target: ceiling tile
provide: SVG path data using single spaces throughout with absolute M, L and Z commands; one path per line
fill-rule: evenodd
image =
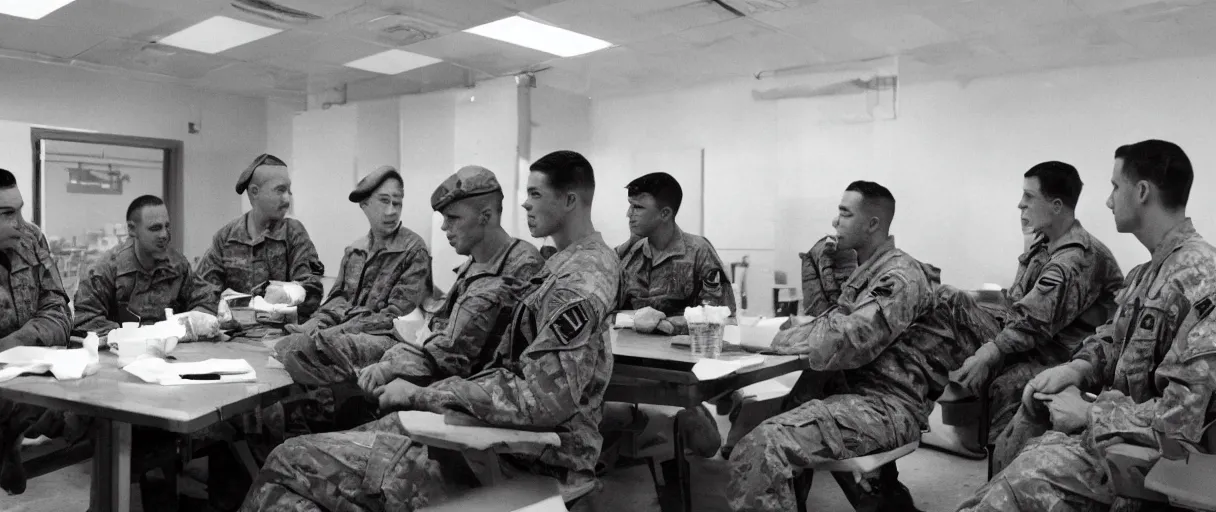
M 900 51 L 923 46 L 942 43 L 958 39 L 955 35 L 921 16 L 908 14 L 879 17 L 851 24 L 849 30 L 850 35 L 875 47 L 881 48 L 890 53 L 896 53 Z
M 104 36 L 81 30 L 66 30 L 56 27 L 41 25 L 11 18 L 0 19 L 0 47 L 15 50 L 63 58 L 71 58 L 106 40 Z
M 1068 0 L 975 0 L 926 10 L 921 14 L 939 26 L 962 37 L 985 35 L 1027 26 L 1034 26 L 1079 18 L 1084 18 L 1088 15 Z
M 736 18 L 733 14 L 707 2 L 703 3 L 683 1 L 674 5 L 665 5 L 660 2 L 652 2 L 658 5 L 625 1 L 619 3 L 600 0 L 567 0 L 530 13 L 538 19 L 553 25 L 618 44 L 650 39 Z
M 449 31 L 462 30 L 494 21 L 514 15 L 519 11 L 490 1 L 421 0 L 372 0 L 368 3 L 388 13 L 409 16 L 445 28 Z
M 1166 11 L 1189 5 L 1202 4 L 1206 0 L 1072 0 L 1080 9 L 1091 15 L 1096 16 L 1119 12 L 1134 13 L 1142 13 Z
M 220 9 L 213 7 L 185 9 L 185 12 L 177 12 L 157 6 L 143 6 L 110 0 L 75 1 L 36 22 L 40 25 L 81 29 L 108 37 L 133 39 L 139 34 L 169 23 L 181 20 L 195 20 L 186 23 L 187 26 L 207 17 L 205 13 L 218 13 Z
M 385 51 L 387 47 L 345 36 L 324 36 L 312 44 L 298 48 L 293 51 L 279 55 L 278 57 L 308 61 L 334 65 L 343 65 L 349 62 Z
M 324 35 L 300 30 L 288 30 L 221 52 L 225 57 L 245 61 L 256 61 L 279 56 L 298 54 L 301 48 L 309 48 L 316 44 L 320 43 Z
M 464 87 L 472 71 L 447 63 L 443 63 L 392 76 L 383 76 L 348 84 L 347 91 L 347 101 L 384 98 L 408 94 L 417 94 L 458 87 Z M 476 79 L 487 79 L 488 75 L 476 75 Z
M 553 55 L 476 35 L 462 32 L 456 32 L 404 47 L 407 51 L 438 58 L 494 76 L 499 76 L 525 70 L 557 58 Z
M 78 59 L 103 65 L 116 66 L 134 70 L 154 73 L 186 79 L 202 78 L 207 73 L 234 61 L 221 57 L 193 52 L 156 44 L 132 41 L 110 39 L 79 55 Z
M 233 91 L 267 91 L 272 90 L 302 92 L 306 91 L 308 76 L 304 73 L 265 65 L 239 62 L 209 72 L 197 82 L 197 86 Z

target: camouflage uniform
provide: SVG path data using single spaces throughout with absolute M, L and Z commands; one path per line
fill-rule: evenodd
M 530 281 L 536 287 L 516 306 L 511 327 L 499 346 L 493 363 L 485 370 L 464 380 L 455 376 L 418 391 L 406 408 L 441 413 L 460 411 L 497 427 L 554 430 L 561 437 L 561 448 L 547 449 L 538 456 L 505 455 L 500 459 L 509 469 L 554 477 L 571 486 L 594 479 L 593 468 L 602 441 L 597 431 L 603 398 L 612 370 L 612 356 L 606 339 L 607 317 L 616 296 L 619 278 L 618 259 L 598 233 L 577 241 L 548 260 L 544 270 Z M 342 510 L 351 511 L 411 511 L 474 485 L 470 475 L 445 476 L 445 465 L 436 460 L 440 451 L 415 443 L 393 426 L 394 414 L 377 424 L 354 432 L 299 437 L 291 439 L 272 453 L 241 510 L 250 511 Z
M 347 248 L 333 289 L 312 320 L 320 328 L 314 337 L 304 333 L 290 334 L 278 343 L 275 353 L 297 384 L 312 385 L 332 384 L 351 380 L 362 367 L 379 361 L 387 349 L 396 343 L 394 320 L 411 312 L 422 304 L 432 293 L 430 253 L 421 237 L 404 226 L 400 226 L 387 240 L 376 240 L 369 234 Z
M 771 348 L 777 353 L 806 355 L 812 370 L 804 373 L 790 398 L 801 403 L 810 391 L 817 397 L 763 422 L 741 440 L 731 456 L 732 477 L 729 483 L 730 506 L 735 510 L 793 510 L 796 504 L 789 483 L 796 471 L 821 461 L 836 460 L 889 450 L 917 440 L 927 423 L 934 399 L 942 393 L 948 371 L 957 368 L 975 346 L 951 342 L 945 322 L 940 320 L 933 286 L 938 279 L 938 271 L 897 249 L 890 238 L 841 285 L 842 293 L 835 306 L 806 324 L 778 333 Z M 816 382 L 822 390 L 807 390 L 809 382 Z
M 675 239 L 668 250 L 657 254 L 646 238 L 631 241 L 627 248 L 617 247 L 617 253 L 621 255 L 621 284 L 617 303 L 619 309 L 634 310 L 650 307 L 672 317 L 682 317 L 684 308 L 703 305 L 725 306 L 735 311 L 734 293 L 723 265 L 711 243 L 703 237 L 685 233 L 677 228 Z M 681 318 L 671 320 L 678 333 L 687 333 L 687 324 Z
M 247 226 L 249 217 L 248 213 L 223 226 L 214 236 L 212 244 L 198 264 L 197 274 L 221 292 L 228 288 L 241 293 L 250 293 L 256 288 L 272 280 L 299 283 L 306 291 L 306 300 L 297 308 L 301 319 L 311 316 L 320 303 L 323 290 L 322 278 L 324 267 L 304 226 L 297 220 L 288 218 L 275 223 L 265 232 L 255 239 L 250 237 Z
M 1158 449 L 1170 459 L 1183 457 L 1187 451 L 1204 451 L 1201 440 L 1208 422 L 1216 413 L 1216 343 L 1216 317 L 1209 316 L 1216 305 L 1216 250 L 1195 231 L 1189 218 L 1173 228 L 1153 251 L 1151 261 L 1133 268 L 1117 298 L 1118 309 L 1114 317 L 1084 341 L 1072 360 L 1088 362 L 1093 367 L 1082 388 L 1101 392 L 1088 414 L 1087 426 L 1083 432 L 1071 436 L 1051 431 L 1029 442 L 1013 462 L 961 506 L 959 510 L 1091 510 L 1117 503 L 1104 462 L 1104 448 L 1122 442 Z M 1007 431 L 1047 431 L 1047 419 L 1023 408 Z M 1016 450 L 1022 442 L 1002 436 L 998 449 Z M 1037 428 L 1016 428 L 1018 422 L 1037 423 Z
M 984 323 L 990 315 L 1003 325 L 1003 330 L 992 340 L 1002 355 L 1003 361 L 989 385 L 991 443 L 1005 429 L 1019 407 L 1024 386 L 1042 370 L 1066 362 L 1084 338 L 1109 319 L 1115 308 L 1114 295 L 1122 287 L 1123 275 L 1109 249 L 1086 231 L 1077 220 L 1058 240 L 1048 241 L 1042 233 L 1037 236 L 1028 251 L 1020 256 L 1018 271 L 1006 296 L 1007 309 L 999 311 L 977 307 L 969 312 L 977 318 L 964 321 Z
M 24 235 L 18 243 L 18 247 L 0 253 L 0 351 L 17 346 L 62 346 L 68 343 L 71 321 L 67 296 L 46 239 L 36 226 L 22 222 L 20 228 Z M 25 491 L 25 475 L 21 464 L 20 443 L 26 431 L 45 412 L 42 408 L 0 399 L 0 473 L 0 487 L 15 494 Z
M 400 343 L 387 350 L 378 364 L 388 368 L 390 374 L 422 385 L 449 377 L 465 377 L 482 369 L 490 360 L 498 338 L 510 324 L 514 304 L 526 291 L 530 280 L 545 265 L 538 251 L 532 244 L 512 238 L 484 268 L 473 270 L 471 258 L 456 270 L 457 278 L 445 300 L 442 309 L 429 321 L 430 337 L 423 341 L 420 349 L 411 344 Z
M 103 336 L 113 329 L 118 328 L 123 321 L 164 320 L 164 309 L 171 308 L 176 313 L 200 311 L 215 315 L 218 302 L 218 291 L 193 272 L 187 259 L 175 250 L 170 250 L 167 259 L 154 261 L 152 269 L 145 269 L 137 259 L 133 238 L 108 252 L 90 268 L 86 279 L 81 280 L 74 302 L 74 324 L 76 330 L 91 331 Z
M 851 249 L 837 253 L 835 236 L 826 236 L 813 245 L 811 249 L 805 253 L 798 253 L 802 263 L 802 299 L 803 315 L 817 316 L 836 304 L 841 292 L 841 286 L 857 268 L 856 251 Z

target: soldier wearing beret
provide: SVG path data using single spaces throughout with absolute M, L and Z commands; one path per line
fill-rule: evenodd
M 430 335 L 420 341 L 420 345 L 401 343 L 390 348 L 379 362 L 364 368 L 359 374 L 359 384 L 368 393 L 398 377 L 423 385 L 454 376 L 465 377 L 479 370 L 487 364 L 498 339 L 510 323 L 510 314 L 517 299 L 529 288 L 529 280 L 540 270 L 544 263 L 537 249 L 530 243 L 511 237 L 501 226 L 503 192 L 493 173 L 483 167 L 469 166 L 461 169 L 440 184 L 431 197 L 432 208 L 444 216 L 442 228 L 456 253 L 470 258 L 455 270 L 457 278 L 440 310 L 429 322 Z
M 618 258 L 592 225 L 590 212 L 595 183 L 590 164 L 578 153 L 560 150 L 533 163 L 528 181 L 528 199 L 524 204 L 533 237 L 552 236 L 559 250 L 531 280 L 536 286 L 520 298 L 513 311 L 511 324 L 497 347 L 491 363 L 483 370 L 466 378 L 452 377 L 423 388 L 399 378 L 376 390 L 382 411 L 423 410 L 441 414 L 458 411 L 490 425 L 504 428 L 553 431 L 561 438 L 560 447 L 533 454 L 503 455 L 502 471 L 509 477 L 532 474 L 558 478 L 563 489 L 594 484 L 594 465 L 601 443 L 597 428 L 612 367 L 611 349 L 605 337 L 618 283 Z M 242 511 L 301 510 L 388 510 L 410 512 L 478 485 L 465 459 L 411 440 L 394 413 L 378 421 L 348 432 L 293 437 L 271 452 L 243 506 Z
M 301 318 L 307 318 L 318 308 L 323 291 L 322 279 L 324 268 L 316 249 L 303 225 L 297 220 L 286 217 L 292 201 L 291 180 L 285 163 L 272 155 L 264 154 L 256 158 L 239 176 L 235 189 L 237 194 L 246 193 L 253 209 L 220 229 L 214 236 L 212 244 L 198 264 L 197 273 L 206 281 L 220 290 L 230 289 L 242 293 L 251 293 L 269 281 L 297 282 L 306 290 L 306 300 L 297 308 Z
M 348 197 L 351 202 L 359 204 L 369 223 L 369 232 L 346 248 L 335 283 L 327 299 L 313 317 L 303 324 L 285 326 L 290 334 L 275 345 L 276 353 L 298 385 L 325 385 L 353 381 L 359 369 L 380 360 L 386 350 L 396 343 L 394 320 L 416 310 L 432 292 L 430 253 L 423 239 L 400 222 L 404 180 L 392 166 L 382 166 L 362 179 Z

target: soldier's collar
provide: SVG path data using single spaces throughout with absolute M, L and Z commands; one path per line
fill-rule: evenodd
M 600 232 L 596 231 L 580 239 L 575 241 L 565 248 L 559 251 L 549 258 L 545 263 L 546 268 L 552 271 L 561 267 L 570 259 L 575 252 L 582 250 L 590 246 L 599 245 L 606 245 Z
M 519 243 L 524 243 L 520 240 L 515 238 L 510 238 L 508 243 L 499 249 L 487 265 L 483 266 L 471 276 L 464 276 L 473 264 L 472 257 L 468 258 L 463 264 L 454 269 L 457 274 L 458 280 L 464 277 L 475 277 L 485 275 L 492 275 L 497 276 L 502 275 L 509 255 Z
M 1196 235 L 1196 231 L 1191 220 L 1188 216 L 1170 229 L 1152 252 L 1152 265 L 1158 265 L 1167 257 L 1189 239 Z
M 137 273 L 152 274 L 159 270 L 174 271 L 176 267 L 173 264 L 174 260 L 172 251 L 167 257 L 151 261 L 151 268 L 144 268 L 140 262 L 136 253 L 135 242 L 134 238 L 129 238 L 114 250 L 117 258 L 116 269 L 116 275 L 125 275 L 133 273 Z
M 1079 220 L 1074 220 L 1073 224 L 1067 229 L 1063 235 L 1056 240 L 1049 241 L 1047 246 L 1049 253 L 1054 253 L 1058 250 L 1065 247 L 1075 245 L 1088 249 L 1090 245 L 1088 238 L 1084 236 L 1085 232 Z
M 271 222 L 267 230 L 254 236 L 249 233 L 250 221 L 251 212 L 246 212 L 238 221 L 237 229 L 232 230 L 228 239 L 230 241 L 244 243 L 249 245 L 253 245 L 262 240 L 269 239 L 279 241 L 286 241 L 285 234 L 286 219 Z
M 677 226 L 675 230 L 673 241 L 667 250 L 656 253 L 647 237 L 641 245 L 641 250 L 644 256 L 651 261 L 651 266 L 657 266 L 669 259 L 672 259 L 678 256 L 682 256 L 686 254 L 686 248 L 684 232 Z
M 384 239 L 384 246 L 380 249 L 386 253 L 397 253 L 404 252 L 409 249 L 411 238 L 406 234 L 412 232 L 402 224 L 399 223 L 395 231 Z M 373 243 L 372 238 L 372 234 L 369 230 L 369 233 L 354 243 L 351 247 L 369 253 L 371 252 Z

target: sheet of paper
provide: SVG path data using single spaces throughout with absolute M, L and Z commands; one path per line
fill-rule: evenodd
M 700 381 L 715 380 L 731 374 L 741 369 L 761 364 L 765 361 L 765 356 L 761 355 L 754 355 L 749 357 L 727 360 L 706 358 L 698 361 L 691 370 Z

